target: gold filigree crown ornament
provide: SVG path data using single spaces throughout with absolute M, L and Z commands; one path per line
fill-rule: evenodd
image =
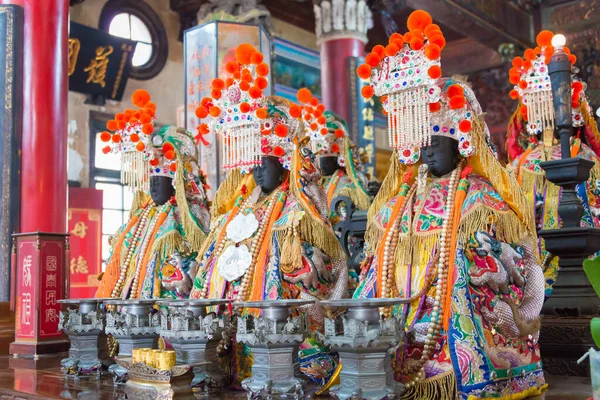
M 547 127 L 554 128 L 554 108 L 552 100 L 552 89 L 548 69 L 548 65 L 555 50 L 551 43 L 554 35 L 551 31 L 545 30 L 539 33 L 536 39 L 537 47 L 525 50 L 523 57 L 517 56 L 512 61 L 512 67 L 509 71 L 509 82 L 515 86 L 510 93 L 511 98 L 520 101 L 519 113 L 526 122 L 526 129 L 529 135 L 540 135 Z M 579 85 L 575 85 L 573 95 L 574 108 L 579 107 L 579 102 L 575 104 L 582 89 Z M 576 62 L 576 56 L 570 53 L 568 46 L 561 49 L 567 54 L 572 65 Z
M 127 109 L 121 113 L 117 113 L 114 119 L 108 121 L 106 126 L 108 130 L 100 134 L 101 141 L 108 144 L 102 150 L 103 154 L 114 153 L 121 153 L 121 182 L 135 191 L 140 190 L 147 192 L 149 188 L 148 147 L 150 143 L 150 136 L 154 131 L 154 126 L 156 107 L 147 91 L 141 89 L 135 91 L 132 96 L 132 102 L 138 109 Z
M 414 164 L 420 159 L 420 148 L 429 144 L 432 136 L 446 136 L 459 141 L 459 151 L 464 158 L 470 156 L 475 150 L 471 143 L 472 120 L 475 116 L 465 97 L 465 91 L 463 85 L 441 82 L 440 54 L 446 43 L 439 26 L 433 23 L 430 15 L 422 10 L 415 10 L 406 21 L 409 32 L 403 35 L 396 33 L 390 36 L 388 45 L 384 48 L 380 45 L 375 46 L 372 52 L 365 57 L 366 63 L 357 68 L 357 74 L 363 79 L 371 79 L 371 84 L 362 88 L 362 95 L 367 98 L 377 95 L 381 97 L 384 112 L 388 117 L 388 136 L 390 147 L 396 150 L 400 161 L 405 164 Z
M 212 81 L 212 96 L 202 99 L 201 104 L 196 110 L 196 116 L 201 119 L 210 118 L 209 123 L 201 123 L 198 127 L 198 138 L 202 141 L 202 136 L 211 131 L 217 132 L 222 141 L 223 157 L 225 170 L 238 169 L 247 174 L 253 167 L 261 164 L 261 156 L 265 154 L 261 145 L 261 131 L 263 120 L 267 118 L 267 112 L 264 107 L 264 100 L 263 91 L 268 85 L 267 77 L 269 73 L 269 66 L 263 62 L 263 55 L 250 44 L 243 44 L 235 49 L 235 61 L 231 61 L 226 64 L 226 70 L 229 75 L 225 80 L 217 78 Z

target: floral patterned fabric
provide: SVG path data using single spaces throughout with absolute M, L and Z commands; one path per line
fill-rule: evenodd
M 280 215 L 274 223 L 271 237 L 265 238 L 262 246 L 268 246 L 268 252 L 264 265 L 255 265 L 255 271 L 261 269 L 265 272 L 261 300 L 290 299 L 328 299 L 339 291 L 336 287 L 343 283 L 340 279 L 346 279 L 346 269 L 343 260 L 334 261 L 322 251 L 303 240 L 301 242 L 302 266 L 298 269 L 285 271 L 281 268 L 282 246 L 291 224 L 305 215 L 297 201 L 288 193 Z M 209 244 L 204 254 L 199 257 L 200 265 L 194 281 L 194 286 L 190 298 L 200 298 L 202 288 L 207 287 L 207 298 L 235 299 L 241 287 L 242 278 L 228 282 L 219 273 L 219 255 L 215 253 L 216 240 Z M 252 353 L 247 346 L 236 344 L 235 374 L 238 382 L 249 375 L 252 364 Z M 260 200 L 252 210 L 239 210 L 243 212 L 252 211 L 260 223 L 266 216 L 266 211 L 269 205 L 269 197 Z M 212 230 L 217 233 L 224 229 L 231 212 L 227 212 L 214 220 Z M 322 314 L 312 308 L 304 310 L 315 325 L 322 324 Z M 256 231 L 251 238 L 242 241 L 250 249 L 255 238 Z M 254 284 L 262 284 L 251 276 L 250 281 Z M 333 372 L 330 367 L 325 370 L 329 374 Z
M 281 214 L 274 224 L 274 235 L 264 240 L 269 240 L 270 255 L 266 260 L 266 264 L 254 268 L 263 268 L 266 272 L 262 299 L 269 300 L 285 298 L 300 298 L 302 293 L 316 299 L 324 299 L 328 298 L 330 290 L 337 280 L 336 269 L 331 260 L 320 250 L 303 241 L 302 246 L 303 260 L 301 269 L 291 272 L 285 272 L 280 269 L 281 247 L 282 236 L 278 235 L 277 232 L 284 232 L 298 215 L 302 215 L 299 205 L 292 197 L 288 196 Z M 200 289 L 208 285 L 208 298 L 236 298 L 241 279 L 229 283 L 218 273 L 218 258 L 214 253 L 214 244 L 211 244 L 204 257 L 205 262 L 202 269 L 198 271 L 194 283 L 191 298 L 197 298 L 200 294 Z M 268 206 L 267 200 L 263 200 L 253 211 L 259 221 L 264 217 L 265 211 Z M 214 229 L 219 232 L 225 225 L 230 213 L 228 212 L 217 218 Z M 256 237 L 254 235 L 243 243 L 250 249 Z
M 539 388 L 544 384 L 537 335 L 536 323 L 543 300 L 542 292 L 535 294 L 537 288 L 543 288 L 542 272 L 532 254 L 528 238 L 510 243 L 500 239 L 498 233 L 504 230 L 502 216 L 512 214 L 511 210 L 487 180 L 472 173 L 467 179 L 470 185 L 463 204 L 459 228 L 474 227 L 464 242 L 459 242 L 455 258 L 454 271 L 447 284 L 451 290 L 449 327 L 447 332 L 442 330 L 433 356 L 425 365 L 426 380 L 433 382 L 444 373 L 451 373 L 455 375 L 461 400 L 473 395 L 479 398 L 490 398 L 519 393 L 531 388 Z M 396 296 L 401 297 L 415 296 L 424 286 L 426 270 L 436 267 L 433 263 L 438 250 L 444 215 L 444 207 L 448 196 L 449 178 L 434 179 L 411 198 L 406 198 L 407 206 L 401 220 L 400 235 L 394 266 Z M 423 352 L 433 306 L 437 279 L 424 294 L 408 305 L 395 307 L 392 313 L 404 316 L 408 342 L 397 351 L 392 361 L 396 380 L 404 381 L 408 378 L 402 375 L 401 370 L 414 364 Z M 369 298 L 377 296 L 377 255 L 369 256 L 361 274 L 359 286 L 354 294 L 354 298 Z M 386 228 L 397 198 L 392 198 L 376 216 L 378 226 Z M 495 218 L 476 225 L 474 217 L 478 210 L 495 215 Z M 506 320 L 503 316 L 510 302 L 520 311 Z M 516 326 L 523 323 L 532 329 L 528 332 L 519 331 Z

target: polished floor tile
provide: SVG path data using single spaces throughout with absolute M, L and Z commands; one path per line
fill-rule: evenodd
M 106 376 L 99 380 L 89 378 L 71 379 L 65 379 L 60 370 L 60 361 L 65 355 L 43 357 L 36 361 L 29 359 L 16 359 L 9 357 L 0 357 L 0 399 L 30 400 L 65 399 L 92 400 L 120 400 L 126 398 L 122 387 L 115 388 L 110 377 Z M 541 396 L 537 396 L 531 400 L 588 400 L 591 396 L 591 381 L 587 378 L 548 376 L 549 390 Z M 245 399 L 246 395 L 242 392 L 229 391 L 209 398 L 226 400 Z M 329 397 L 320 397 L 325 400 Z

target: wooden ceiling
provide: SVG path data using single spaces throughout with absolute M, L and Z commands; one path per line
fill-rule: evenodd
M 501 44 L 512 43 L 521 48 L 530 47 L 533 40 L 534 25 L 536 21 L 535 14 L 539 15 L 539 4 L 544 4 L 542 0 L 487 0 L 483 1 L 463 0 L 368 0 L 370 5 L 384 5 L 393 18 L 401 33 L 406 31 L 406 21 L 410 13 L 417 8 L 426 10 L 432 15 L 433 19 L 443 30 L 447 43 L 447 47 L 444 52 L 443 65 L 445 73 L 468 73 L 501 65 L 502 61 L 498 49 Z M 248 3 L 258 3 L 265 6 L 273 17 L 284 21 L 311 32 L 315 31 L 313 4 L 312 0 L 247 0 Z M 209 0 L 169 0 L 171 9 L 181 14 L 182 30 L 188 25 L 193 26 L 196 11 Z M 374 27 L 368 33 L 369 42 L 366 47 L 370 49 L 376 44 L 386 43 L 387 39 L 381 15 L 376 9 L 373 16 Z M 547 0 L 557 2 L 566 0 Z M 209 1 L 218 4 L 217 0 Z
M 283 0 L 263 0 L 262 2 L 269 10 L 272 16 L 311 32 L 315 32 L 315 26 L 313 6 L 312 1 Z M 373 18 L 374 22 L 374 26 L 368 33 L 369 42 L 367 46 L 368 49 L 377 44 L 387 43 L 387 37 L 382 23 L 380 14 L 374 14 Z M 407 7 L 401 7 L 393 15 L 394 20 L 403 34 L 406 30 L 406 21 L 409 15 L 413 10 Z M 452 30 L 443 24 L 439 24 L 448 42 L 464 38 L 465 36 Z

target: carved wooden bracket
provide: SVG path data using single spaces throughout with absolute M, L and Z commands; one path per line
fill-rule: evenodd
M 202 4 L 203 4 L 207 1 L 201 0 L 169 0 L 170 9 L 175 12 L 179 13 L 180 23 L 180 27 L 178 37 L 178 39 L 181 43 L 183 40 L 183 32 L 188 29 L 197 25 L 197 14 Z

